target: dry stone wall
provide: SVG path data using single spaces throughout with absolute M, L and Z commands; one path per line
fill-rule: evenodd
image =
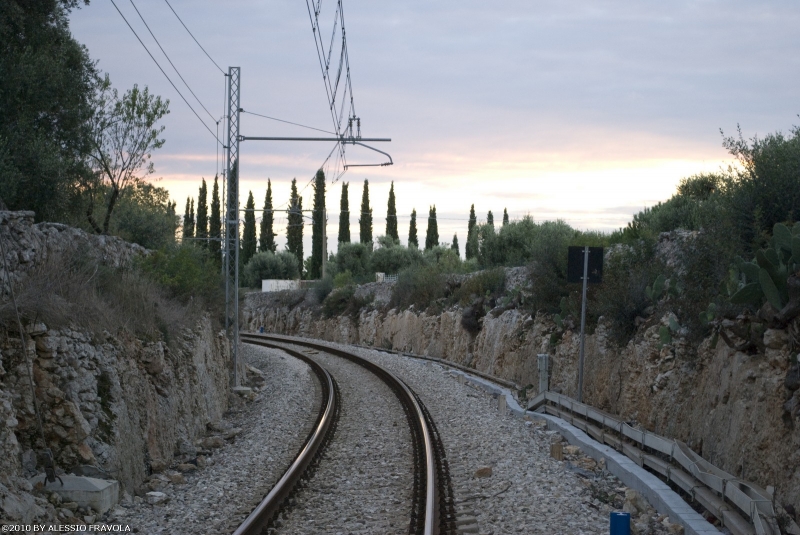
M 651 317 L 625 347 L 618 348 L 609 340 L 607 326 L 601 321 L 592 335 L 587 336 L 584 399 L 591 405 L 609 411 L 654 432 L 682 440 L 708 460 L 727 471 L 765 487 L 775 485 L 777 500 L 790 510 L 800 511 L 800 370 L 792 361 L 787 330 L 767 330 L 763 336 L 763 349 L 747 353 L 730 348 L 720 339 L 714 348 L 709 338 L 693 349 L 679 335 L 668 345 L 661 345 L 658 329 L 669 322 L 670 313 L 660 317 Z M 245 307 L 245 328 L 328 340 L 397 350 L 446 359 L 525 386 L 529 397 L 536 395 L 538 382 L 537 353 L 551 354 L 551 388 L 575 397 L 580 333 L 568 329 L 554 347 L 550 341 L 556 327 L 551 317 L 541 314 L 534 317 L 514 309 L 484 317 L 481 331 L 474 337 L 460 326 L 461 309 L 453 308 L 435 316 L 409 310 L 362 310 L 358 317 L 323 318 L 315 308 L 282 306 L 280 299 L 251 296 Z M 742 317 L 732 323 L 746 323 L 749 319 Z M 736 346 L 736 337 L 731 331 L 729 336 Z
M 118 480 L 124 491 L 133 494 L 154 466 L 169 464 L 175 455 L 191 455 L 195 439 L 205 433 L 207 424 L 219 420 L 228 407 L 229 347 L 223 332 L 216 332 L 209 317 L 203 315 L 168 346 L 161 342 L 146 342 L 126 334 L 95 333 L 76 327 L 51 328 L 41 323 L 27 325 L 27 351 L 23 351 L 22 340 L 14 321 L 0 328 L 0 452 L 0 521 L 31 522 L 38 519 L 56 519 L 53 505 L 35 493 L 26 478 L 43 471 L 42 450 L 50 447 L 58 468 L 67 471 L 81 465 L 93 466 Z M 70 249 L 84 251 L 112 267 L 126 266 L 135 256 L 147 253 L 143 248 L 112 237 L 91 235 L 62 225 L 44 223 L 34 224 L 32 212 L 0 212 L 0 232 L 4 241 L 9 278 L 17 283 L 51 255 Z M 43 444 L 37 423 L 25 354 L 32 370 L 35 393 L 40 406 L 45 439 Z M 5 271 L 1 273 L 4 300 L 8 301 Z

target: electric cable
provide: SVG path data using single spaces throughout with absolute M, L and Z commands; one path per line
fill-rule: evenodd
M 240 113 L 243 113 L 260 117 L 272 120 L 305 128 L 333 135 L 336 135 L 336 133 L 321 129 L 304 125 L 297 123 L 284 120 L 260 114 L 253 112 L 246 111 L 242 109 Z
M 152 37 L 176 73 L 192 95 L 206 112 L 213 122 L 216 120 L 200 100 L 180 73 L 158 40 L 138 9 L 133 0 L 129 0 L 134 9 Z
M 217 64 L 205 49 L 199 42 L 188 28 L 174 9 L 171 5 L 168 0 L 165 0 L 166 3 L 192 38 L 209 59 L 224 76 L 226 74 L 224 70 Z
M 126 24 L 151 58 L 162 73 L 181 98 L 203 125 L 208 132 L 221 144 L 219 139 L 203 120 L 190 104 L 163 69 L 144 43 L 143 42 L 116 4 L 114 0 L 111 0 L 111 2 Z

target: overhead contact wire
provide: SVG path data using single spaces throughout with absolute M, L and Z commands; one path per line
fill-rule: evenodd
M 124 15 L 118 7 L 114 0 L 110 0 L 112 4 L 123 19 L 126 24 L 143 47 L 153 61 L 168 81 L 173 88 L 202 124 L 207 131 L 221 144 L 219 139 L 198 114 L 176 86 L 143 42 Z

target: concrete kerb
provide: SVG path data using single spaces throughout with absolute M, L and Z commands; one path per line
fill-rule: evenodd
M 668 515 L 671 522 L 683 525 L 686 535 L 704 535 L 717 534 L 721 532 L 699 514 L 663 481 L 611 447 L 599 443 L 584 432 L 558 417 L 526 410 L 521 407 L 509 389 L 496 385 L 485 379 L 451 368 L 449 373 L 463 376 L 465 381 L 494 395 L 505 396 L 509 413 L 519 417 L 527 417 L 546 422 L 548 430 L 558 431 L 571 445 L 578 446 L 583 452 L 598 462 L 603 459 L 608 470 L 628 487 L 637 491 L 661 514 Z

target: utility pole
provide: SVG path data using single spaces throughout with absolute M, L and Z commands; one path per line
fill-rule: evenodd
M 240 92 L 240 67 L 229 67 L 228 77 L 227 152 L 226 176 L 227 180 L 227 203 L 225 221 L 225 238 L 224 242 L 226 293 L 226 329 L 231 345 L 233 368 L 233 387 L 239 386 L 238 367 L 239 314 L 238 306 L 239 270 L 239 177 L 240 173 L 239 158 Z

